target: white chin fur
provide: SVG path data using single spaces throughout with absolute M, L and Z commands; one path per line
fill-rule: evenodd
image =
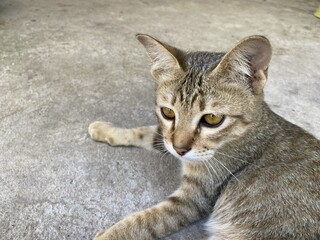
M 165 142 L 164 143 L 164 144 L 167 150 L 174 156 L 180 160 L 184 162 L 193 163 L 195 162 L 208 160 L 212 158 L 213 154 L 210 150 L 210 155 L 209 153 L 205 154 L 198 154 L 194 151 L 192 150 L 186 153 L 185 155 L 181 156 L 175 151 L 172 145 Z

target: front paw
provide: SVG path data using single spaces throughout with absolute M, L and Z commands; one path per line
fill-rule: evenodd
M 98 121 L 91 123 L 89 126 L 88 131 L 92 139 L 96 141 L 105 142 L 112 146 L 116 145 L 115 141 L 115 137 L 118 137 L 113 135 L 117 134 L 115 132 L 115 131 L 117 128 L 113 126 L 113 124 L 109 122 L 105 122 Z
M 106 230 L 101 230 L 103 231 L 98 232 L 93 239 L 94 240 L 107 240 L 106 235 Z
M 129 239 L 127 238 L 124 239 L 123 236 L 115 231 L 113 231 L 109 229 L 104 229 L 106 230 L 103 230 L 97 233 L 93 239 L 94 240 L 122 240 Z

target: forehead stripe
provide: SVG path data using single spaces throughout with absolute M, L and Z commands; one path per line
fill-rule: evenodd
M 202 97 L 199 102 L 199 107 L 201 112 L 202 111 L 205 109 L 206 105 L 206 103 L 204 99 Z
M 172 105 L 175 105 L 177 99 L 176 95 L 174 95 L 171 102 Z
M 197 92 L 196 95 L 195 93 L 191 100 L 191 105 L 192 107 L 194 103 L 198 97 L 198 96 Z

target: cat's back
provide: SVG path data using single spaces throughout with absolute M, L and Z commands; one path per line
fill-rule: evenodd
M 269 128 L 273 131 L 264 148 L 265 155 L 260 161 L 272 164 L 276 162 L 283 163 L 288 163 L 303 164 L 307 164 L 309 160 L 316 160 L 320 162 L 320 141 L 315 137 L 300 127 L 290 122 L 268 109 L 269 119 L 271 123 Z M 306 162 L 304 163 L 304 159 Z
M 300 127 L 290 122 L 273 112 L 269 112 L 270 121 L 274 121 L 273 128 L 274 133 L 265 144 L 261 158 L 259 159 L 242 174 L 243 178 L 243 185 L 249 186 L 253 188 L 259 189 L 259 194 L 274 201 L 274 196 L 278 196 L 277 200 L 283 204 L 282 207 L 294 208 L 296 212 L 314 209 L 315 206 L 318 211 L 314 213 L 318 216 L 318 221 L 320 218 L 320 141 L 315 137 Z M 317 223 L 320 227 L 320 222 Z

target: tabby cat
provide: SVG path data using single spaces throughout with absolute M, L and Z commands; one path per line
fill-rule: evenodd
M 95 122 L 89 125 L 89 132 L 92 139 L 113 145 L 135 146 L 169 152 L 182 161 L 181 186 L 164 201 L 150 208 L 133 214 L 106 230 L 97 234 L 94 239 L 99 240 L 146 240 L 162 238 L 210 214 L 207 226 L 210 240 L 305 239 L 320 239 L 320 141 L 299 127 L 292 124 L 273 112 L 264 101 L 263 88 L 267 79 L 267 73 L 272 51 L 268 38 L 261 36 L 250 36 L 241 41 L 227 53 L 197 52 L 186 52 L 163 43 L 148 35 L 138 34 L 137 38 L 146 49 L 152 61 L 151 73 L 156 81 L 156 113 L 159 125 L 130 129 L 122 129 L 105 122 Z

